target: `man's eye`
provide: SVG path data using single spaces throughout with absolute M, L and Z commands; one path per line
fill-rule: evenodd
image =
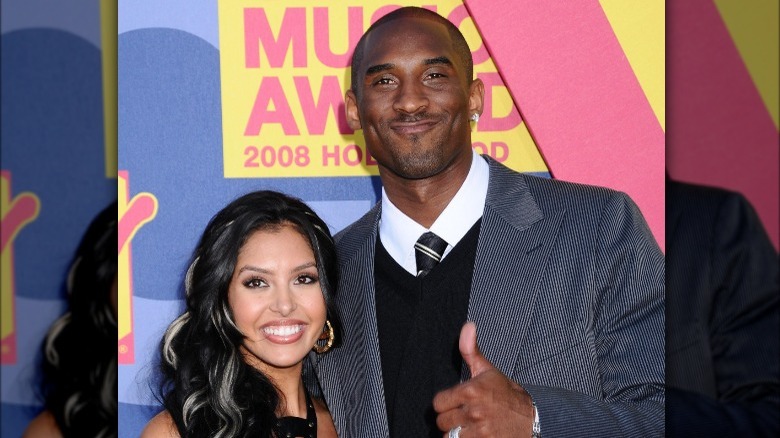
M 425 82 L 432 82 L 437 84 L 444 81 L 448 79 L 449 77 L 446 73 L 436 72 L 431 72 L 426 75 L 424 79 Z
M 389 85 L 393 83 L 393 80 L 390 78 L 381 78 L 376 81 L 375 80 L 375 85 Z
M 266 282 L 263 280 L 259 278 L 251 278 L 243 282 L 243 285 L 248 288 L 258 288 L 262 287 L 267 286 Z

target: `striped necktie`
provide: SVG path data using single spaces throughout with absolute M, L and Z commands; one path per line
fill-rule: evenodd
M 417 277 L 421 278 L 428 274 L 441 260 L 443 253 L 448 243 L 432 232 L 425 232 L 418 240 L 415 244 L 415 252 L 417 268 Z

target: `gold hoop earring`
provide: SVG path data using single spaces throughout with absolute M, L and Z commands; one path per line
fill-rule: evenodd
M 332 326 L 329 320 L 326 320 L 325 325 L 323 332 L 317 340 L 328 340 L 324 346 L 321 346 L 316 343 L 313 347 L 313 349 L 316 353 L 321 354 L 325 353 L 331 349 L 335 340 L 335 334 Z

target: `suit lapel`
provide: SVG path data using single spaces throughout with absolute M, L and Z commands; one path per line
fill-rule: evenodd
M 344 342 L 342 346 L 321 357 L 316 367 L 317 374 L 323 384 L 323 391 L 340 434 L 347 436 L 364 436 L 368 433 L 384 436 L 389 434 L 381 369 L 375 302 L 374 262 L 376 239 L 380 210 L 377 206 L 341 236 L 338 244 L 341 273 L 340 283 L 336 299 L 336 305 L 343 324 Z
M 554 245 L 565 211 L 543 214 L 530 190 L 525 176 L 517 174 L 488 158 L 490 165 L 490 183 L 479 236 L 468 314 L 468 319 L 476 323 L 479 346 L 485 357 L 506 375 L 511 377 L 518 359 L 537 299 L 539 283 L 543 276 L 550 252 Z M 464 368 L 464 378 L 469 376 Z

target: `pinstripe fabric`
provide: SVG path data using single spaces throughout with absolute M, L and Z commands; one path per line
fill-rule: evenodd
M 326 401 L 340 437 L 360 437 L 389 436 L 389 429 L 384 401 L 384 389 L 382 385 L 374 290 L 374 256 L 380 209 L 378 204 L 362 218 L 340 233 L 337 247 L 340 264 L 340 274 L 339 289 L 335 297 L 336 307 L 342 322 L 344 340 L 342 346 L 316 358 L 315 369 Z
M 779 436 L 780 427 L 780 287 L 778 281 L 778 256 L 753 209 L 741 195 L 719 189 L 667 181 L 667 345 L 666 384 L 681 391 L 670 391 L 667 407 L 669 436 Z
M 477 323 L 480 348 L 493 365 L 526 388 L 538 406 L 543 436 L 662 436 L 664 423 L 664 347 L 663 256 L 635 205 L 625 195 L 610 190 L 521 175 L 486 157 L 490 165 L 490 184 L 479 237 L 468 317 Z M 337 235 L 342 279 L 336 299 L 346 332 L 343 347 L 317 359 L 316 370 L 341 437 L 387 436 L 388 431 L 381 376 L 374 301 L 373 260 L 380 209 L 378 205 L 357 222 Z

